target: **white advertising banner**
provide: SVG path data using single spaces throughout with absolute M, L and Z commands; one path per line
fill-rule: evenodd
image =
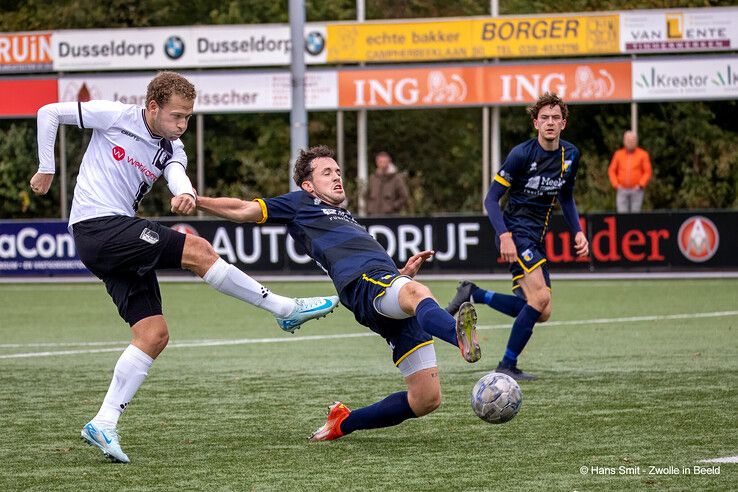
M 198 94 L 195 105 L 195 112 L 209 113 L 280 111 L 289 111 L 291 107 L 291 91 L 290 74 L 286 72 L 207 72 L 205 73 L 183 73 L 195 86 Z M 121 74 L 77 76 L 64 76 L 59 79 L 59 101 L 84 101 L 95 99 L 118 101 L 128 104 L 145 105 L 146 86 L 154 74 L 121 75 Z M 338 106 L 338 77 L 336 71 L 307 72 L 306 81 L 306 105 L 308 110 L 335 110 Z
M 632 88 L 633 100 L 638 101 L 696 100 L 717 99 L 738 99 L 738 57 L 719 58 L 705 59 L 698 58 L 650 61 L 646 60 L 637 60 L 633 62 L 632 67 L 633 84 Z
M 622 53 L 655 53 L 738 50 L 738 7 L 727 7 L 725 8 L 713 8 L 677 10 L 625 11 L 620 13 L 620 48 Z
M 223 26 L 186 26 L 159 28 L 70 30 L 54 31 L 52 38 L 53 70 L 62 72 L 75 71 L 177 68 L 257 66 L 278 66 L 289 65 L 291 58 L 291 45 L 289 25 L 227 25 Z M 325 24 L 306 24 L 305 29 L 305 61 L 308 65 L 325 63 Z

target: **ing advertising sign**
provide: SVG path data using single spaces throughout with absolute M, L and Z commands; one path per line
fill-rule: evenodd
M 631 96 L 631 73 L 629 61 L 596 63 L 592 62 L 552 64 L 490 65 L 451 67 L 434 67 L 372 70 L 347 70 L 339 72 L 339 104 L 341 108 L 363 108 L 461 106 L 507 104 L 526 104 L 532 102 L 544 92 L 555 92 L 570 102 L 628 101 Z

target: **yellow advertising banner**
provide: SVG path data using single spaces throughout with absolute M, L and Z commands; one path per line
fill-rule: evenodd
M 414 22 L 399 22 L 348 24 L 327 24 L 327 63 L 365 62 L 393 62 L 533 57 L 544 57 L 619 53 L 619 16 L 615 14 L 586 16 L 582 15 L 516 18 L 477 18 Z

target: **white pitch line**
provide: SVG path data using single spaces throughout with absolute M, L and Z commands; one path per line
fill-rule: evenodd
M 275 343 L 352 338 L 374 336 L 373 332 L 327 335 L 314 335 L 291 337 L 269 338 L 254 338 L 223 340 L 193 340 L 169 343 L 168 348 L 184 348 L 222 346 L 257 344 L 262 343 Z M 613 318 L 600 318 L 585 320 L 575 320 L 547 322 L 545 326 L 573 326 L 630 322 L 655 321 L 661 321 L 679 319 L 692 319 L 733 316 L 738 315 L 738 311 L 717 311 L 719 312 L 689 313 L 666 315 L 656 315 Z M 57 351 L 31 352 L 0 355 L 0 359 L 9 359 L 101 353 L 121 351 L 129 341 L 119 342 L 81 342 L 77 344 L 67 342 L 55 345 L 51 343 L 22 345 L 18 344 L 8 344 L 8 348 L 15 348 L 41 346 L 82 346 L 115 344 L 120 346 L 112 348 L 88 349 Z M 481 330 L 510 328 L 510 323 L 505 324 L 487 325 L 477 326 Z
M 731 457 L 726 457 L 710 459 L 701 460 L 701 462 L 706 463 L 738 463 L 738 456 L 729 456 Z

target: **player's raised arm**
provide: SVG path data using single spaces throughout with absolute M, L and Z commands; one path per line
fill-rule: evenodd
M 30 181 L 30 186 L 33 192 L 38 195 L 44 195 L 49 191 L 55 172 L 55 165 L 54 148 L 59 124 L 77 124 L 77 103 L 53 103 L 41 107 L 37 114 L 37 136 L 39 167 L 38 171 Z
M 205 197 L 197 196 L 197 208 L 210 214 L 232 221 L 241 223 L 246 222 L 261 222 L 264 217 L 262 207 L 259 202 L 253 201 L 247 201 L 235 198 L 223 197 Z

